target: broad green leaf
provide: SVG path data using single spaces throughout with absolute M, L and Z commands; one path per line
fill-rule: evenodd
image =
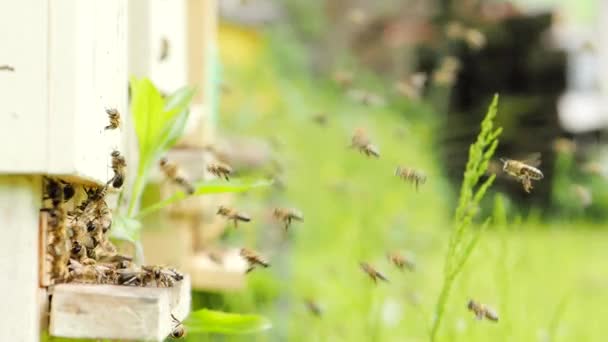
M 167 124 L 165 128 L 161 139 L 162 149 L 167 150 L 171 148 L 183 134 L 190 113 L 189 109 L 189 105 L 195 93 L 196 89 L 193 87 L 184 87 L 171 94 L 165 101 L 165 111 L 177 111 L 177 113 Z
M 131 80 L 131 90 L 132 94 L 131 111 L 133 118 L 136 133 L 138 140 L 140 156 L 143 158 L 149 154 L 153 140 L 156 135 L 155 127 L 158 125 L 155 122 L 162 111 L 164 102 L 159 92 L 153 84 L 147 78 L 139 79 L 133 77 Z
M 114 215 L 110 232 L 110 237 L 121 240 L 128 241 L 134 243 L 139 240 L 141 228 L 142 226 L 140 221 L 135 219 L 130 218 L 120 215 Z
M 242 334 L 248 334 L 263 331 L 271 328 L 271 322 L 266 318 L 258 315 L 240 314 L 229 313 L 204 309 L 200 309 L 191 313 L 184 323 L 188 332 L 193 334 L 200 333 Z
M 142 226 L 140 221 L 135 219 L 120 215 L 114 215 L 110 232 L 110 238 L 125 241 L 132 243 L 135 248 L 135 261 L 143 264 L 143 246 L 140 238 L 140 234 Z
M 274 182 L 270 180 L 244 180 L 234 179 L 228 182 L 222 180 L 194 182 L 195 192 L 192 196 L 222 193 L 235 193 L 247 191 L 256 188 L 270 186 Z M 147 207 L 141 210 L 136 216 L 136 218 L 141 219 L 147 215 L 163 208 L 171 204 L 179 201 L 187 197 L 188 195 L 182 191 L 177 191 L 170 197 Z
M 165 148 L 169 149 L 175 145 L 178 139 L 182 136 L 188 120 L 190 112 L 187 108 L 181 112 L 181 113 L 177 115 L 176 119 L 170 130 L 165 144 Z
M 173 110 L 182 111 L 188 107 L 194 96 L 196 91 L 196 88 L 188 86 L 179 89 L 165 99 L 164 111 L 171 111 Z

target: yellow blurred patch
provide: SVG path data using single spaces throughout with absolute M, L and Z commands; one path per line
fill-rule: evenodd
M 220 23 L 218 31 L 218 37 L 220 56 L 223 64 L 229 68 L 251 68 L 258 64 L 258 60 L 264 45 L 263 40 L 258 31 L 254 29 L 227 23 Z

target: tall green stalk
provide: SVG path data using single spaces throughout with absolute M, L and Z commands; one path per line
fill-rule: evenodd
M 478 242 L 482 232 L 489 223 L 489 219 L 484 222 L 480 229 L 472 229 L 472 221 L 478 210 L 480 202 L 495 178 L 495 174 L 491 176 L 478 186 L 481 177 L 486 173 L 489 163 L 498 145 L 498 136 L 502 133 L 502 128 L 494 128 L 494 121 L 497 113 L 498 95 L 495 95 L 487 113 L 481 124 L 481 130 L 475 142 L 470 146 L 469 157 L 464 174 L 459 200 L 454 219 L 454 228 L 451 233 L 444 266 L 443 282 L 436 306 L 434 318 L 430 332 L 430 340 L 435 341 L 445 313 L 445 309 L 454 283 Z

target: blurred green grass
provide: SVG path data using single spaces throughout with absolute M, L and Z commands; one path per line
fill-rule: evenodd
M 442 175 L 435 142 L 436 116 L 428 105 L 401 100 L 389 102 L 386 107 L 370 108 L 354 103 L 324 77 L 307 75 L 303 66 L 285 60 L 286 42 L 271 39 L 264 42 L 269 53 L 261 55 L 252 69 L 225 64 L 224 76 L 234 90 L 222 99 L 220 127 L 231 134 L 256 136 L 280 143 L 277 152 L 285 169 L 286 191 L 243 196 L 241 203 L 253 212 L 261 212 L 275 205 L 292 205 L 304 211 L 305 222 L 293 225 L 287 236 L 264 219 L 255 220 L 254 225 L 229 235 L 226 243 L 254 247 L 271 255 L 272 269 L 253 272 L 249 277 L 249 286 L 245 291 L 220 295 L 198 295 L 199 304 L 233 312 L 266 314 L 273 322 L 273 330 L 253 337 L 223 338 L 221 340 L 294 341 L 426 341 L 440 285 L 455 194 Z M 515 219 L 505 225 L 495 224 L 488 229 L 456 284 L 448 305 L 440 341 L 604 341 L 603 313 L 608 304 L 608 273 L 603 262 L 608 256 L 608 236 L 596 225 L 579 222 L 548 223 L 532 219 Z M 355 127 L 365 127 L 381 152 L 381 159 L 371 159 L 346 148 Z M 429 180 L 418 191 L 392 174 L 398 163 L 425 171 Z M 500 322 L 476 321 L 465 306 L 470 297 L 494 307 L 500 315 Z M 388 263 L 386 253 L 393 250 L 409 251 L 415 254 L 417 266 L 416 272 L 401 272 Z M 375 284 L 359 269 L 358 261 L 368 261 L 387 275 L 391 283 Z M 304 304 L 304 298 L 314 298 L 325 311 L 321 318 L 311 316 Z M 320 126 L 311 119 L 318 112 L 328 113 L 328 126 Z M 375 91 L 385 91 L 377 86 L 369 86 Z

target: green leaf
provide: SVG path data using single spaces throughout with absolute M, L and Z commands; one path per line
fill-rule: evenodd
M 229 313 L 204 309 L 193 311 L 184 323 L 188 332 L 193 334 L 200 333 L 240 334 L 248 334 L 267 330 L 271 328 L 271 322 L 266 318 L 258 315 L 238 314 Z
M 189 105 L 196 91 L 194 87 L 187 86 L 179 89 L 165 100 L 165 105 L 164 110 L 167 112 L 175 112 L 171 119 L 166 122 L 163 132 L 160 138 L 160 149 L 159 153 L 163 153 L 172 147 L 183 134 L 190 113 L 189 109 Z
M 176 115 L 175 119 L 168 128 L 166 137 L 164 137 L 163 148 L 165 151 L 169 149 L 175 145 L 180 137 L 182 136 L 188 120 L 190 112 L 188 109 L 185 109 L 177 115 Z
M 133 243 L 139 240 L 141 228 L 142 226 L 140 221 L 135 219 L 130 218 L 120 215 L 114 215 L 110 232 L 110 237 L 113 238 L 126 241 L 133 242 Z
M 132 101 L 131 110 L 139 145 L 139 162 L 137 170 L 137 177 L 134 183 L 128 208 L 129 217 L 133 215 L 147 181 L 148 170 L 164 153 L 176 143 L 183 133 L 189 116 L 189 105 L 195 93 L 195 87 L 183 87 L 165 99 L 163 99 L 160 93 L 148 78 L 138 79 L 134 77 L 131 79 Z
M 247 191 L 256 188 L 269 186 L 273 184 L 273 181 L 269 180 L 245 180 L 233 179 L 229 182 L 221 180 L 215 180 L 210 182 L 206 181 L 202 181 L 194 183 L 195 191 L 193 196 L 221 193 L 235 193 Z M 163 208 L 171 204 L 179 201 L 187 197 L 187 194 L 180 190 L 176 192 L 168 198 L 144 208 L 135 216 L 137 219 L 141 219 L 147 215 Z
M 156 121 L 163 109 L 164 102 L 160 93 L 152 83 L 151 81 L 145 78 L 139 79 L 133 77 L 131 80 L 131 91 L 132 95 L 131 110 L 132 115 L 139 146 L 140 158 L 147 156 L 151 148 L 151 145 L 156 134 L 155 128 L 157 125 Z
M 140 234 L 142 226 L 139 220 L 120 215 L 114 215 L 110 232 L 110 238 L 129 242 L 133 244 L 135 248 L 135 260 L 138 262 L 143 262 L 143 246 L 140 239 Z
M 196 182 L 194 185 L 195 189 L 195 195 L 200 195 L 220 193 L 235 193 L 247 191 L 256 188 L 269 186 L 273 184 L 273 180 L 261 180 L 239 179 L 232 179 L 228 182 L 223 180 L 205 181 Z
M 195 94 L 196 90 L 195 87 L 186 86 L 179 89 L 175 92 L 167 97 L 165 101 L 164 111 L 171 111 L 175 110 L 180 112 L 187 108 Z

